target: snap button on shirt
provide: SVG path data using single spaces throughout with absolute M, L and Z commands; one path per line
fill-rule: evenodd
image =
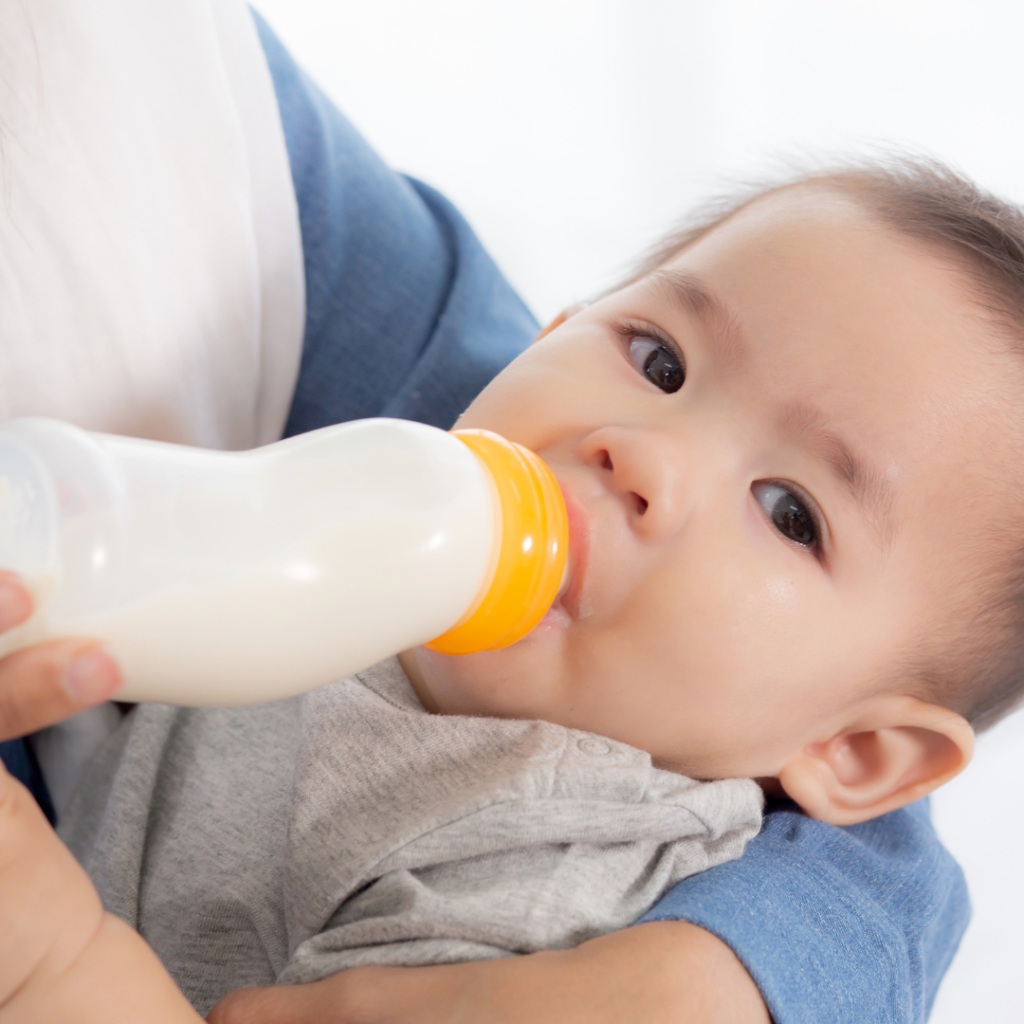
M 579 740 L 577 744 L 578 748 L 582 753 L 593 756 L 603 756 L 611 753 L 611 747 L 604 741 L 592 737 Z

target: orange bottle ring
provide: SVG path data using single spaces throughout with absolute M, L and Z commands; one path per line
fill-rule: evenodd
M 490 477 L 500 513 L 500 538 L 494 569 L 479 598 L 459 623 L 424 646 L 441 653 L 459 655 L 503 648 L 523 638 L 540 622 L 556 597 L 563 580 L 568 551 L 568 521 L 561 489 L 547 465 L 533 452 L 490 431 L 470 429 L 452 432 L 475 453 Z

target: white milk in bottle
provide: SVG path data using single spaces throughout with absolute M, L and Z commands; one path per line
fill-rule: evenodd
M 531 630 L 554 600 L 564 572 L 567 538 L 566 515 L 558 485 L 538 456 L 487 431 L 447 432 L 405 420 L 361 420 L 300 435 L 246 453 L 219 452 L 87 432 L 58 421 L 25 418 L 0 425 L 0 567 L 21 573 L 35 593 L 37 609 L 29 623 L 0 638 L 0 654 L 52 636 L 88 636 L 102 640 L 120 665 L 126 681 L 118 699 L 223 706 L 280 698 L 324 684 L 422 642 L 450 654 L 505 647 Z

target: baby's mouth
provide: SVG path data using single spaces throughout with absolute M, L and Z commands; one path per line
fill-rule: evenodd
M 568 557 L 567 557 L 560 585 L 555 600 L 557 601 L 562 599 L 567 589 L 571 579 L 570 564 Z

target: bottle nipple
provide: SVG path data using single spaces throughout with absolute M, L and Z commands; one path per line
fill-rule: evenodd
M 424 646 L 444 654 L 466 654 L 506 647 L 526 636 L 543 618 L 563 585 L 568 555 L 568 521 L 564 501 L 558 483 L 545 463 L 533 452 L 490 431 L 469 429 L 451 432 L 474 452 L 491 479 L 500 516 L 493 569 L 476 602 L 457 625 Z

